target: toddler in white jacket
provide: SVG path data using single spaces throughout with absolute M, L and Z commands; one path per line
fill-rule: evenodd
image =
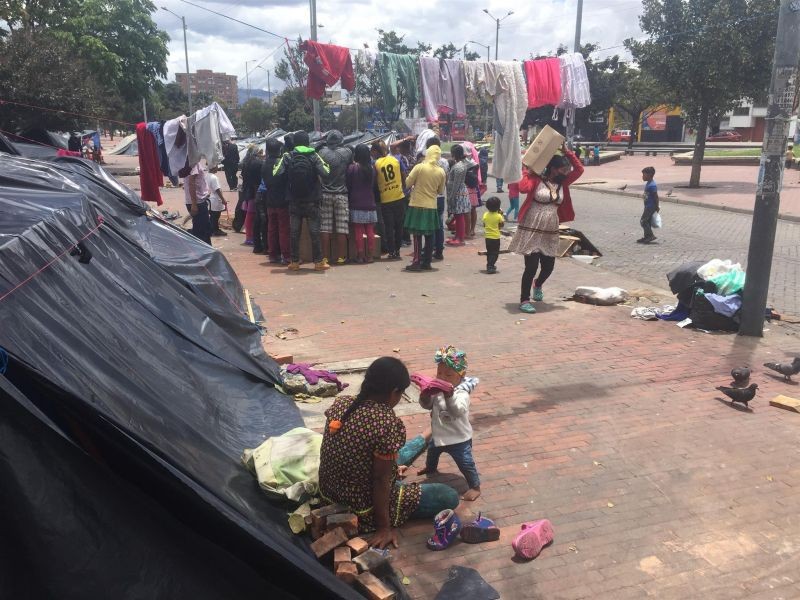
M 451 345 L 437 351 L 435 358 L 437 365 L 437 378 L 450 383 L 454 389 L 452 394 L 447 396 L 442 392 L 420 395 L 420 404 L 425 408 L 431 410 L 431 421 L 432 437 L 427 449 L 426 466 L 419 471 L 419 475 L 436 473 L 440 456 L 444 452 L 451 456 L 466 480 L 469 488 L 462 498 L 469 501 L 477 499 L 481 493 L 479 475 L 472 454 L 472 429 L 469 418 L 470 394 L 478 384 L 478 378 L 466 377 L 467 367 L 466 354 Z

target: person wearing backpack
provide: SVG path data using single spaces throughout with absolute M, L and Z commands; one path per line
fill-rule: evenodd
M 320 224 L 321 180 L 329 178 L 330 168 L 326 163 L 309 144 L 309 134 L 304 131 L 297 131 L 293 136 L 295 146 L 291 152 L 284 155 L 275 166 L 273 173 L 278 178 L 285 178 L 290 217 L 291 259 L 288 269 L 296 272 L 300 267 L 300 237 L 303 218 L 307 221 L 311 240 L 313 261 L 317 271 L 325 271 L 330 267 L 323 259 L 320 240 Z

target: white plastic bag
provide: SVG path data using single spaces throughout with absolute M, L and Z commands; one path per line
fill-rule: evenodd
M 661 228 L 662 226 L 662 218 L 660 212 L 654 212 L 651 218 L 651 226 L 654 228 Z
M 576 288 L 573 296 L 575 300 L 590 304 L 603 305 L 614 305 L 625 301 L 628 297 L 627 291 L 617 287 L 603 288 L 588 286 L 582 286 Z
M 733 263 L 729 259 L 724 261 L 715 258 L 699 268 L 696 273 L 704 280 L 708 280 L 718 275 L 734 270 L 738 271 L 742 270 L 740 263 Z

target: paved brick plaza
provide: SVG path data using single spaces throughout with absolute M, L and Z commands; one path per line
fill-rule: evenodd
M 730 335 L 712 335 L 678 329 L 674 324 L 634 322 L 627 307 L 601 308 L 557 300 L 580 284 L 620 285 L 634 290 L 641 283 L 566 259 L 559 259 L 542 310 L 534 316 L 516 312 L 521 258 L 501 255 L 499 276 L 482 275 L 477 245 L 450 251 L 434 273 L 403 273 L 398 263 L 337 267 L 324 274 L 306 270 L 292 276 L 239 245 L 242 237 L 234 234 L 220 245 L 267 316 L 270 334 L 264 341 L 269 350 L 293 353 L 297 361 L 348 360 L 396 352 L 413 370 L 432 369 L 432 353 L 440 344 L 455 343 L 468 350 L 472 374 L 482 379 L 474 396 L 475 457 L 483 479 L 483 497 L 458 509 L 463 519 L 482 511 L 504 528 L 500 541 L 476 546 L 460 544 L 437 554 L 424 549 L 430 523 L 404 526 L 395 564 L 411 579 L 410 591 L 415 598 L 433 598 L 452 564 L 472 565 L 507 598 L 800 598 L 797 559 L 800 553 L 799 415 L 767 406 L 777 393 L 798 394 L 797 389 L 757 370 L 753 380 L 762 386 L 752 412 L 742 412 L 718 400 L 714 386 L 727 383 L 731 366 L 754 365 L 800 351 L 798 341 L 774 325 L 762 341 Z M 521 522 L 543 517 L 553 520 L 556 542 L 532 563 L 515 563 L 509 543 Z M 440 478 L 463 491 L 465 485 L 450 459 L 445 457 Z M 427 415 L 418 413 L 405 417 L 410 436 L 425 427 Z M 271 335 L 287 326 L 299 329 L 298 339 L 282 341 Z

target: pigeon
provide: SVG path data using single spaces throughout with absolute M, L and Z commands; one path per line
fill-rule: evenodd
M 671 197 L 673 194 L 673 190 L 672 188 L 667 192 L 666 196 Z
M 750 376 L 751 372 L 748 367 L 738 367 L 731 370 L 731 375 L 734 381 L 733 380 L 732 387 L 744 387 L 748 383 Z
M 618 188 L 618 190 L 623 191 L 625 191 L 627 187 L 627 184 L 624 184 L 624 185 Z
M 715 388 L 720 391 L 728 397 L 732 407 L 734 402 L 744 403 L 747 408 L 749 408 L 748 402 L 754 399 L 758 385 L 756 384 L 752 384 L 746 388 L 734 388 L 719 386 Z
M 764 363 L 764 366 L 779 373 L 784 376 L 785 381 L 791 381 L 791 376 L 800 373 L 800 357 L 796 357 L 791 363 L 780 363 L 770 362 Z

